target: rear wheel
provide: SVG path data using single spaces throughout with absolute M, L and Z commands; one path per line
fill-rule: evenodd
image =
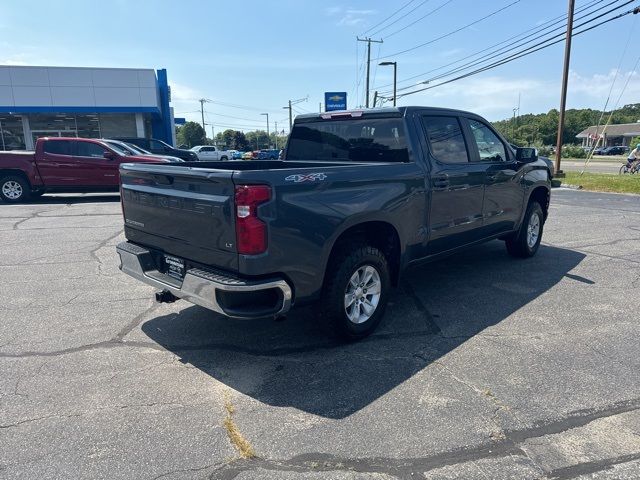
M 228 157 L 224 156 L 219 160 L 224 161 L 228 161 Z
M 531 201 L 528 206 L 521 226 L 517 234 L 506 239 L 506 247 L 509 254 L 515 257 L 522 258 L 527 258 L 535 255 L 539 247 L 542 237 L 544 221 L 544 215 L 540 204 L 535 201 Z
M 24 202 L 29 200 L 31 196 L 30 193 L 31 191 L 29 183 L 22 177 L 18 176 L 7 176 L 0 179 L 0 196 L 5 202 L 12 203 Z
M 625 164 L 620 167 L 619 172 L 620 175 L 629 173 L 629 169 L 627 165 Z
M 332 268 L 328 275 L 322 300 L 324 317 L 330 322 L 336 334 L 341 337 L 348 340 L 355 340 L 363 338 L 373 332 L 383 317 L 388 299 L 390 284 L 390 279 L 387 259 L 381 251 L 374 247 L 368 246 L 360 246 L 349 250 L 345 250 L 336 258 Z

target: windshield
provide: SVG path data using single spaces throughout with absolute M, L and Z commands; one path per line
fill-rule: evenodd
M 117 153 L 122 156 L 128 156 L 133 154 L 132 152 L 127 149 L 122 145 L 118 144 L 119 143 L 108 141 L 103 142 L 105 143 L 113 150 Z
M 292 131 L 287 148 L 286 160 L 311 160 L 370 162 L 405 162 L 409 160 L 403 120 L 398 118 L 322 121 L 295 125 Z
M 152 153 L 134 144 L 124 142 L 123 146 L 129 149 L 135 154 L 144 155 L 148 155 Z

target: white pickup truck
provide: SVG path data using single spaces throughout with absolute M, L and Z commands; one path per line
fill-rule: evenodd
M 198 160 L 203 161 L 226 161 L 232 158 L 231 152 L 227 150 L 223 150 L 218 147 L 209 145 L 208 146 L 200 145 L 201 146 L 196 146 L 190 149 L 191 151 L 195 152 L 198 157 Z

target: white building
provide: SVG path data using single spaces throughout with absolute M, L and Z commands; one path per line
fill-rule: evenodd
M 93 138 L 126 137 L 153 137 L 175 145 L 175 133 L 166 70 L 141 69 L 8 66 L 0 66 L 0 150 L 22 149 L 33 150 L 36 138 L 44 136 L 65 136 Z

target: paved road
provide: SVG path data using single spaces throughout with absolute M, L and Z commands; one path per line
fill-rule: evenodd
M 619 170 L 622 165 L 623 160 L 614 162 L 610 161 L 605 161 L 593 160 L 588 163 L 585 169 L 585 160 L 578 161 L 564 160 L 560 163 L 564 171 L 582 171 L 583 169 L 587 172 L 592 173 L 597 173 L 618 174 Z
M 445 479 L 478 478 L 630 479 L 640 477 L 640 337 L 637 290 L 640 285 L 640 197 L 555 190 L 543 245 L 537 257 L 523 262 L 510 259 L 499 240 L 410 272 L 393 299 L 381 328 L 374 336 L 357 344 L 339 345 L 329 339 L 312 307 L 290 314 L 286 321 L 230 321 L 185 302 L 157 306 L 150 300 L 153 290 L 119 273 L 114 245 L 123 238 L 118 197 L 45 197 L 37 204 L 18 206 L 0 205 L 0 271 L 3 302 L 0 326 L 0 477 L 15 479 L 53 478 L 378 479 L 407 478 Z

